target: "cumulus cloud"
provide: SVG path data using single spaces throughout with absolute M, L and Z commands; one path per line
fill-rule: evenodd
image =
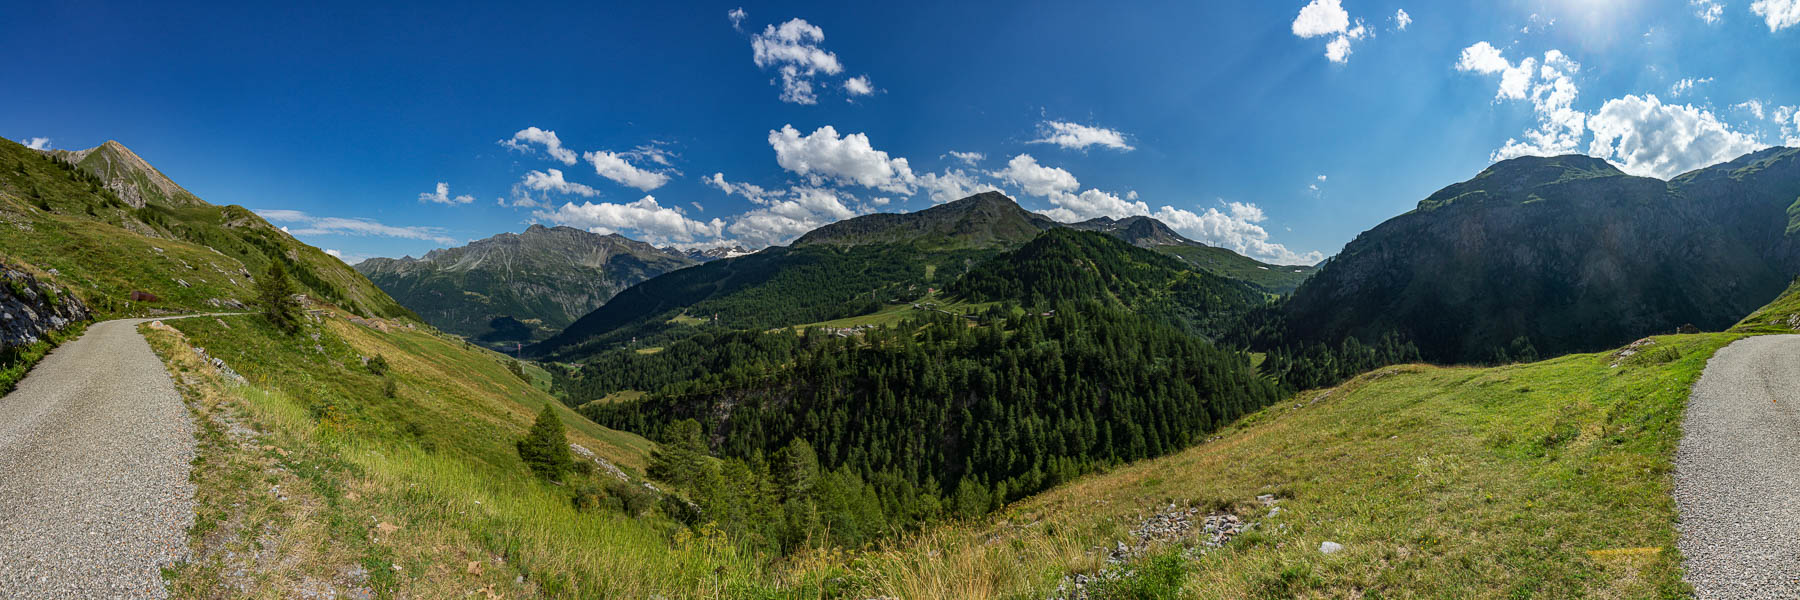
M 1800 23 L 1800 0 L 1758 0 L 1751 5 L 1752 12 L 1762 17 L 1772 33 Z
M 598 191 L 593 188 L 583 184 L 566 180 L 562 171 L 552 168 L 542 172 L 534 170 L 527 173 L 521 183 L 526 189 L 542 192 L 551 192 L 563 194 L 571 194 L 586 197 L 593 197 L 599 195 Z
M 754 247 L 788 243 L 800 235 L 827 224 L 859 214 L 845 205 L 841 193 L 833 189 L 808 187 L 795 187 L 787 199 L 769 201 L 764 207 L 749 211 L 736 218 L 729 228 L 729 232 L 747 246 Z
M 1715 0 L 1690 0 L 1689 5 L 1695 9 L 1695 15 L 1707 24 L 1714 24 L 1720 21 L 1723 14 L 1724 6 Z
M 1079 187 L 1079 182 L 1072 173 L 1060 168 L 1040 165 L 1030 154 L 1020 154 L 1009 160 L 1006 168 L 994 173 L 994 175 L 1011 184 L 1020 188 L 1029 195 L 1047 197 L 1055 194 L 1072 192 Z
M 1340 0 L 1313 0 L 1302 8 L 1291 26 L 1292 34 L 1302 38 L 1311 38 L 1323 36 L 1333 36 L 1326 46 L 1326 57 L 1333 62 L 1345 63 L 1351 51 L 1351 42 L 1366 37 L 1370 34 L 1367 28 L 1360 19 L 1352 20 L 1347 11 L 1342 8 Z
M 1586 114 L 1572 108 L 1579 91 L 1572 77 L 1580 71 L 1580 65 L 1558 50 L 1548 50 L 1540 61 L 1533 57 L 1527 57 L 1515 64 L 1507 60 L 1499 49 L 1484 41 L 1464 48 L 1455 67 L 1460 71 L 1500 75 L 1500 82 L 1496 96 L 1497 100 L 1531 100 L 1539 125 L 1523 134 L 1523 139 L 1510 139 L 1490 157 L 1495 161 L 1527 155 L 1557 155 L 1577 152 L 1586 132 Z
M 1200 213 L 1165 205 L 1152 216 L 1188 238 L 1211 245 L 1225 248 L 1268 263 L 1290 265 L 1312 265 L 1324 260 L 1324 255 L 1317 251 L 1297 253 L 1278 243 L 1270 241 L 1268 231 L 1258 224 L 1266 220 L 1266 214 L 1254 203 L 1221 202 L 1219 207 L 1210 207 Z
M 741 6 L 728 11 L 727 16 L 731 23 L 734 30 L 742 31 L 741 25 L 747 14 Z
M 1705 77 L 1703 78 L 1683 78 L 1671 86 L 1669 94 L 1673 97 L 1678 97 L 1693 91 L 1696 86 L 1706 84 L 1713 81 L 1713 77 Z
M 991 183 L 981 180 L 978 173 L 974 175 L 960 169 L 947 169 L 942 174 L 934 173 L 926 173 L 918 178 L 919 187 L 928 192 L 931 200 L 935 203 L 944 203 L 964 198 L 982 192 L 997 189 Z
M 833 126 L 824 126 L 805 136 L 790 125 L 785 125 L 779 130 L 771 130 L 767 139 L 777 155 L 777 163 L 783 168 L 805 178 L 816 187 L 828 180 L 902 194 L 913 194 L 915 178 L 906 158 L 891 158 L 886 152 L 874 149 L 865 134 L 856 133 L 840 136 Z
M 630 232 L 644 241 L 658 245 L 718 238 L 724 232 L 725 222 L 716 218 L 709 221 L 700 221 L 688 218 L 679 208 L 661 206 L 653 196 L 646 195 L 642 199 L 625 204 L 584 202 L 580 204 L 566 203 L 552 210 L 538 210 L 531 213 L 536 219 L 602 233 Z
M 1733 131 L 1708 111 L 1691 105 L 1664 104 L 1654 95 L 1629 95 L 1608 101 L 1588 121 L 1595 135 L 1587 153 L 1612 161 L 1627 173 L 1666 179 L 1690 170 L 1729 160 L 1766 147 L 1749 134 Z
M 50 149 L 50 139 L 46 137 L 33 137 L 22 140 L 22 144 L 31 149 L 40 151 Z
M 869 78 L 865 75 L 845 80 L 843 84 L 844 89 L 848 95 L 853 97 L 870 95 L 874 93 L 874 88 Z
M 593 165 L 597 174 L 615 182 L 644 191 L 649 191 L 660 187 L 668 182 L 669 176 L 663 173 L 640 169 L 629 162 L 621 154 L 605 151 L 593 151 L 581 154 L 585 159 Z
M 500 145 L 511 150 L 529 153 L 534 151 L 534 144 L 543 147 L 545 152 L 553 159 L 568 165 L 574 165 L 578 159 L 574 151 L 564 148 L 556 133 L 533 126 L 517 132 L 509 139 L 498 141 Z
M 467 204 L 473 202 L 473 197 L 468 195 L 461 195 L 453 197 L 449 194 L 449 185 L 445 182 L 438 182 L 433 192 L 420 193 L 417 198 L 421 202 L 430 202 L 448 205 Z
M 370 219 L 313 216 L 302 211 L 283 209 L 262 209 L 253 211 L 272 223 L 286 223 L 281 229 L 293 235 L 332 235 L 369 236 L 430 241 L 445 245 L 455 244 L 457 240 L 444 234 L 444 229 L 435 227 L 399 227 L 386 225 Z
M 1752 99 L 1731 106 L 1736 109 L 1749 111 L 1756 119 L 1760 120 L 1766 118 L 1765 108 L 1762 102 L 1756 99 Z
M 968 166 L 974 166 L 985 159 L 985 154 L 978 152 L 968 152 L 950 151 L 939 158 L 949 157 L 959 161 Z
M 330 256 L 341 259 L 343 254 L 338 250 L 334 249 L 323 249 L 324 253 Z
M 1124 134 L 1116 130 L 1067 122 L 1053 121 L 1045 121 L 1039 125 L 1041 138 L 1029 142 L 1054 144 L 1069 149 L 1085 150 L 1088 146 L 1099 146 L 1124 151 L 1135 150 L 1126 142 Z
M 837 75 L 844 70 L 835 54 L 818 46 L 824 39 L 823 29 L 799 18 L 794 18 L 778 26 L 769 24 L 762 32 L 752 36 L 753 61 L 760 68 L 776 68 L 781 78 L 783 91 L 780 97 L 782 101 L 799 104 L 815 104 L 818 100 L 812 84 L 814 77 L 820 74 Z
M 1413 20 L 1407 12 L 1403 9 L 1398 9 L 1393 19 L 1397 30 L 1404 31 L 1409 27 Z

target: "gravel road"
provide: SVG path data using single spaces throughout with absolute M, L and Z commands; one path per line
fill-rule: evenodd
M 1700 599 L 1800 599 L 1800 335 L 1748 337 L 1716 352 L 1691 394 L 1676 458 L 1675 495 L 1679 512 L 1679 548 L 1685 559 L 1686 576 Z
M 193 487 L 188 478 L 195 443 L 192 419 L 164 367 L 135 327 L 146 319 L 122 319 L 94 324 L 79 338 L 60 347 L 38 364 L 13 392 L 0 399 L 0 598 L 167 598 L 160 569 L 186 556 L 187 530 L 193 522 Z

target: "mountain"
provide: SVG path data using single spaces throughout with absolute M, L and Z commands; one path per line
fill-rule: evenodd
M 1268 294 L 1254 284 L 1190 268 L 1175 257 L 1134 246 L 1123 239 L 1096 232 L 1057 228 L 1045 232 L 1023 246 L 977 265 L 948 288 L 952 295 L 978 301 L 1012 301 L 1035 307 L 1047 307 L 1066 302 L 1097 301 L 1176 326 L 1189 333 L 1215 337 L 1240 315 L 1269 301 Z
M 533 341 L 560 330 L 631 285 L 674 270 L 694 265 L 695 261 L 616 234 L 601 235 L 573 228 L 532 225 L 521 233 L 503 233 L 456 248 L 432 250 L 422 258 L 371 258 L 354 267 L 401 303 L 441 330 L 489 342 Z
M 1602 349 L 1690 324 L 1706 330 L 1724 330 L 1783 290 L 1800 267 L 1800 201 L 1800 149 L 1772 148 L 1666 181 L 1627 175 L 1603 160 L 1581 156 L 1515 158 L 1495 164 L 1469 180 L 1446 187 L 1420 202 L 1417 208 L 1361 234 L 1301 285 L 1280 311 L 1287 343 L 1317 341 L 1331 343 L 1348 335 L 1370 340 L 1393 331 L 1414 342 L 1428 360 L 1485 361 L 1503 358 L 1500 348 L 1530 348 L 1549 354 Z
M 411 313 L 343 262 L 297 240 L 241 206 L 216 206 L 197 198 L 126 147 L 113 140 L 83 151 L 36 151 L 9 141 L 0 142 L 0 217 L 11 225 L 0 229 L 0 245 L 11 258 L 43 270 L 82 297 L 99 316 L 211 310 L 239 306 L 254 300 L 253 281 L 274 261 L 281 262 L 304 293 L 362 316 L 408 317 Z
M 1277 265 L 1260 262 L 1227 249 L 1208 245 L 1183 237 L 1157 219 L 1144 216 L 1134 216 L 1121 219 L 1102 217 L 1066 225 L 1074 229 L 1107 233 L 1136 246 L 1161 252 L 1178 258 L 1193 267 L 1226 277 L 1248 281 L 1276 294 L 1290 293 L 1316 269 L 1311 266 Z
M 674 246 L 659 248 L 663 252 L 671 255 L 685 258 L 694 262 L 705 262 L 725 258 L 732 258 L 753 253 L 739 244 L 728 247 L 682 249 Z
M 827 225 L 802 236 L 789 247 L 772 247 L 749 255 L 712 261 L 636 284 L 533 349 L 537 354 L 579 355 L 591 349 L 634 340 L 646 343 L 683 335 L 698 327 L 764 329 L 866 314 L 888 304 L 909 302 L 950 283 L 974 264 L 1026 242 L 1056 223 L 1024 210 L 1004 195 L 989 192 L 912 213 L 866 215 Z
M 989 191 L 913 213 L 877 213 L 828 224 L 799 237 L 792 245 L 798 247 L 822 245 L 844 247 L 874 244 L 908 243 L 930 248 L 990 248 L 1012 245 L 1032 238 L 1042 231 L 1060 226 L 1054 221 L 1026 210 L 1000 192 Z

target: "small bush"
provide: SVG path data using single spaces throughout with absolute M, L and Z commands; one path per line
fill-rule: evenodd
M 1173 549 L 1152 557 L 1138 566 L 1130 576 L 1104 582 L 1096 588 L 1093 597 L 1110 600 L 1173 600 L 1181 597 L 1181 589 L 1189 567 L 1189 560 L 1182 555 L 1179 549 Z
M 378 354 L 367 361 L 366 366 L 373 375 L 380 376 L 387 374 L 390 368 L 390 366 L 384 355 Z

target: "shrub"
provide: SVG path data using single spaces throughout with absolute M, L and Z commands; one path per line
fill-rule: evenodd
M 295 289 L 280 261 L 271 261 L 268 271 L 257 282 L 258 297 L 263 307 L 263 315 L 278 329 L 291 334 L 299 330 L 299 305 L 293 298 Z

